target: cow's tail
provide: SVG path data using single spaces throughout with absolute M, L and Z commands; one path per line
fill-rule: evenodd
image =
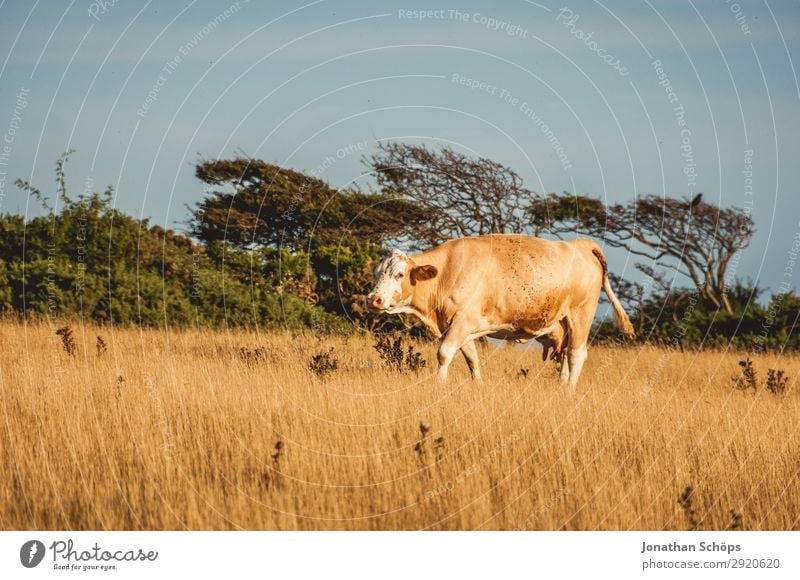
M 631 339 L 635 336 L 634 328 L 627 314 L 613 291 L 609 280 L 607 263 L 603 252 L 598 248 L 593 248 L 592 252 L 599 262 L 602 268 L 603 278 L 603 288 L 614 310 L 616 323 L 625 335 L 627 337 Z

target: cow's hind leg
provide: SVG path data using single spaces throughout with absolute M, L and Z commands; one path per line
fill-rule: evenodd
M 569 379 L 568 384 L 570 389 L 573 391 L 575 390 L 585 361 L 588 356 L 586 344 L 584 344 L 578 347 L 570 348 L 569 355 Z
M 477 381 L 481 381 L 482 379 L 480 369 L 480 364 L 476 344 L 474 340 L 466 343 L 461 347 L 461 351 L 466 361 L 471 373 L 472 378 Z
M 587 344 L 597 304 L 588 303 L 581 306 L 573 308 L 568 318 L 569 325 L 567 358 L 569 363 L 568 386 L 574 391 L 582 371 L 582 368 L 587 357 Z M 564 373 L 562 368 L 562 382 L 564 379 Z

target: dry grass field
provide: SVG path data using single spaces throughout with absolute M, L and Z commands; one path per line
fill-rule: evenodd
M 328 338 L 286 333 L 164 331 L 73 326 L 76 353 L 66 353 L 53 325 L 0 323 L 0 525 L 4 529 L 570 529 L 796 529 L 800 525 L 799 357 L 754 356 L 759 380 L 765 379 L 769 366 L 787 371 L 787 394 L 733 389 L 731 377 L 740 374 L 739 353 L 673 353 L 655 348 L 592 348 L 576 394 L 558 386 L 554 363 L 542 364 L 537 353 L 510 346 L 482 349 L 485 383 L 471 383 L 462 358 L 453 363 L 450 384 L 438 384 L 433 376 L 434 345 L 418 345 L 429 364 L 420 374 L 393 372 L 382 367 L 370 337 Z M 339 367 L 322 379 L 308 370 L 310 358 L 331 348 Z M 694 493 L 678 502 L 689 485 Z

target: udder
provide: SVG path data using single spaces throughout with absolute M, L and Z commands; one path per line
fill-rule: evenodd
M 535 336 L 521 329 L 516 328 L 511 330 L 501 330 L 488 335 L 491 338 L 521 343 L 525 343 Z
M 562 362 L 568 339 L 568 331 L 563 321 L 551 330 L 549 334 L 536 337 L 536 340 L 542 344 L 542 360 L 545 361 L 550 357 L 553 361 Z M 549 353 L 552 349 L 552 354 Z

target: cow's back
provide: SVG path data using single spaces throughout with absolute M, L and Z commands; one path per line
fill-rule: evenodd
M 513 322 L 533 332 L 550 325 L 564 315 L 567 308 L 591 300 L 597 301 L 602 283 L 602 269 L 591 251 L 598 247 L 592 240 L 552 241 L 525 235 L 491 235 L 451 240 L 424 254 L 438 264 L 441 277 L 438 286 L 439 298 L 447 302 L 452 309 L 479 309 L 482 316 L 494 322 Z

